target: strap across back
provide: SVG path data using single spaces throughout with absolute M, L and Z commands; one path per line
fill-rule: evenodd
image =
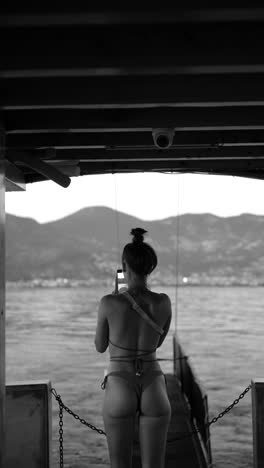
M 128 300 L 130 303 L 132 307 L 142 318 L 148 322 L 150 326 L 152 326 L 161 336 L 164 332 L 164 330 L 150 318 L 144 310 L 139 306 L 131 295 L 126 291 L 122 293 Z

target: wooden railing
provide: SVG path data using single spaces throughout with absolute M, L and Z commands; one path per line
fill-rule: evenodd
M 188 357 L 185 354 L 177 339 L 173 335 L 173 353 L 174 375 L 176 375 L 180 382 L 182 391 L 185 396 L 186 397 L 190 407 L 191 417 L 193 423 L 196 428 L 200 430 L 201 441 L 207 457 L 208 463 L 212 465 L 212 458 L 209 427 L 206 425 L 209 421 L 208 401 L 207 396 L 203 387 L 190 364 Z

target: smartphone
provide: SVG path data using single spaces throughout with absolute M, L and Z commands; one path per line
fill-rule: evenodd
M 128 286 L 125 279 L 123 271 L 124 270 L 118 269 L 116 273 L 115 289 L 115 293 L 117 294 L 123 290 L 125 290 L 129 287 Z

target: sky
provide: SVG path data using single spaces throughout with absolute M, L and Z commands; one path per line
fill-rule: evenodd
M 40 223 L 43 223 L 62 218 L 88 206 L 106 206 L 131 215 L 143 220 L 162 219 L 184 213 L 211 213 L 223 217 L 234 216 L 244 213 L 264 215 L 264 181 L 237 177 L 191 174 L 180 174 L 139 173 L 135 174 L 114 174 L 94 175 L 72 178 L 70 186 L 65 189 L 50 181 L 28 184 L 25 192 L 6 192 L 6 212 L 17 216 L 33 218 Z

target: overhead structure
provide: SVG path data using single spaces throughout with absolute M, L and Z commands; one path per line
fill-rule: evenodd
M 6 135 L 6 148 L 5 157 L 11 164 L 22 189 L 24 184 L 50 179 L 65 187 L 69 185 L 71 176 L 94 174 L 144 171 L 204 173 L 230 175 L 264 179 L 264 10 L 253 1 L 248 8 L 233 8 L 216 1 L 213 6 L 203 3 L 198 7 L 166 7 L 166 1 L 148 10 L 125 3 L 119 8 L 88 2 L 86 8 L 78 9 L 74 2 L 60 11 L 54 7 L 35 6 L 28 8 L 1 6 L 0 24 L 1 52 L 0 71 L 1 119 Z

